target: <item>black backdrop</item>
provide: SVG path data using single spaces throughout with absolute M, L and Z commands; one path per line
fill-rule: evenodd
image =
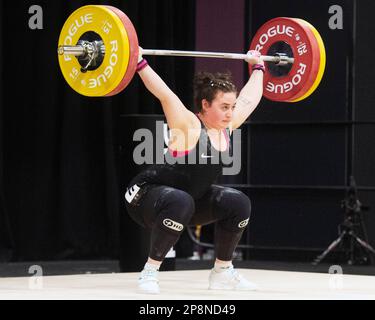
M 324 1 L 304 1 L 290 0 L 283 2 L 275 2 L 270 0 L 254 1 L 250 8 L 252 19 L 249 19 L 249 29 L 255 32 L 263 23 L 278 16 L 295 17 L 304 19 L 316 27 L 324 40 L 327 58 L 326 70 L 320 85 L 309 98 L 295 104 L 286 104 L 263 100 L 261 107 L 254 112 L 250 129 L 248 184 L 254 186 L 250 190 L 254 205 L 254 216 L 252 230 L 249 235 L 249 242 L 256 245 L 302 250 L 324 248 L 337 236 L 337 226 L 343 218 L 339 203 L 346 196 L 342 188 L 346 185 L 348 173 L 348 154 L 350 147 L 347 140 L 348 131 L 345 126 L 326 124 L 332 122 L 350 120 L 350 106 L 347 96 L 351 89 L 349 81 L 351 61 L 353 10 L 352 1 L 335 1 L 344 8 L 345 30 L 330 30 L 328 24 L 329 17 L 328 10 L 331 3 Z
M 155 101 L 144 93 L 136 78 L 124 93 L 110 99 L 97 98 L 89 99 L 79 96 L 66 85 L 58 66 L 56 50 L 59 32 L 70 13 L 81 6 L 92 3 L 92 1 L 7 1 L 0 2 L 1 28 L 0 44 L 1 96 L 0 176 L 1 186 L 0 243 L 4 260 L 10 258 L 14 261 L 68 259 L 117 258 L 119 253 L 120 216 L 121 211 L 117 172 L 118 164 L 118 137 L 119 115 L 124 113 L 161 112 Z M 188 46 L 194 39 L 194 28 L 189 28 L 194 20 L 194 2 L 145 0 L 141 1 L 95 1 L 96 4 L 110 4 L 126 12 L 137 29 L 140 42 L 144 47 L 173 48 Z M 156 64 L 150 59 L 156 69 L 162 70 L 161 75 L 168 78 L 168 85 L 184 88 L 186 82 L 191 80 L 191 64 L 180 65 L 172 59 L 160 59 Z M 43 8 L 44 30 L 29 30 L 29 7 L 35 3 Z
M 298 250 L 309 249 L 315 252 L 326 248 L 337 236 L 337 227 L 345 217 L 340 203 L 346 196 L 346 188 L 349 184 L 350 176 L 354 175 L 359 189 L 359 199 L 366 205 L 370 205 L 370 210 L 362 213 L 371 245 L 375 246 L 374 167 L 374 150 L 372 146 L 374 139 L 374 95 L 372 75 L 374 71 L 371 54 L 373 46 L 367 37 L 375 32 L 371 16 L 375 9 L 374 2 L 359 0 L 317 1 L 309 0 L 302 1 L 290 0 L 279 2 L 263 0 L 254 2 L 248 7 L 249 17 L 248 23 L 249 31 L 254 33 L 265 21 L 278 16 L 299 17 L 308 21 L 316 27 L 324 40 L 327 56 L 326 70 L 320 85 L 313 95 L 307 99 L 296 104 L 284 104 L 263 100 L 261 107 L 254 112 L 250 126 L 247 182 L 251 185 L 250 190 L 254 205 L 254 217 L 251 231 L 248 236 L 249 243 L 277 248 L 287 247 Z M 327 10 L 333 5 L 342 6 L 344 26 L 342 30 L 330 30 L 328 22 L 331 15 Z M 361 238 L 366 236 L 360 232 Z

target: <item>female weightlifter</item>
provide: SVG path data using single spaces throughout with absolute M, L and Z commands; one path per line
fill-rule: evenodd
M 198 73 L 194 78 L 194 95 L 196 114 L 187 109 L 180 100 L 148 64 L 142 56 L 140 49 L 137 71 L 147 89 L 160 101 L 171 133 L 171 137 L 166 156 L 173 160 L 163 164 L 152 165 L 132 179 L 125 195 L 127 211 L 134 221 L 151 231 L 151 239 L 149 257 L 139 278 L 138 283 L 139 290 L 144 293 L 159 294 L 158 270 L 167 253 L 176 243 L 185 227 L 189 225 L 204 225 L 215 222 L 215 250 L 216 260 L 209 276 L 209 289 L 224 290 L 255 290 L 257 286 L 240 275 L 232 266 L 232 256 L 249 221 L 251 209 L 250 200 L 245 194 L 237 190 L 214 184 L 224 166 L 222 159 L 231 149 L 230 136 L 250 115 L 260 102 L 263 92 L 263 75 L 265 68 L 258 51 L 250 51 L 246 60 L 252 67 L 253 71 L 248 81 L 239 94 L 229 74 Z

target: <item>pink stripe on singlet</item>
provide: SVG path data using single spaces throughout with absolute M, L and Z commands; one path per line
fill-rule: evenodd
M 168 151 L 172 157 L 176 158 L 185 156 L 189 154 L 195 147 L 195 145 L 191 150 L 179 151 L 173 150 L 169 148 L 168 147 Z M 227 129 L 223 129 L 227 144 L 227 147 L 225 151 L 228 149 L 230 141 L 229 138 L 228 134 L 226 130 Z M 196 115 L 200 122 L 202 121 L 199 118 L 197 113 L 194 115 Z
M 192 151 L 195 147 L 194 146 L 191 150 L 179 151 L 173 150 L 169 148 L 168 149 L 169 152 L 171 156 L 175 158 L 182 157 L 186 156 L 187 155 L 192 152 Z M 228 150 L 229 144 L 229 137 L 227 132 L 226 129 L 223 129 L 225 138 L 227 143 L 227 147 L 226 148 L 223 152 L 227 150 Z
M 194 148 L 190 149 L 192 150 L 179 151 L 173 150 L 169 148 L 168 149 L 168 150 L 171 156 L 175 158 L 182 157 L 188 155 Z

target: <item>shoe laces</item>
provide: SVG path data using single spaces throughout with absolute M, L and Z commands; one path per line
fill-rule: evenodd
M 233 267 L 229 269 L 228 272 L 233 280 L 235 280 L 239 282 L 242 280 L 242 277 L 237 270 L 236 271 Z
M 144 269 L 141 273 L 139 280 L 149 280 L 158 281 L 157 277 L 158 271 L 159 270 L 148 269 Z

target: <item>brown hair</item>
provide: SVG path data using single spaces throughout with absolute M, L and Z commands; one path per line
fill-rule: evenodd
M 230 72 L 222 73 L 218 73 L 200 72 L 195 75 L 194 80 L 194 99 L 195 107 L 198 112 L 202 112 L 202 100 L 205 99 L 210 103 L 215 99 L 217 92 L 221 91 L 224 92 L 235 92 L 237 95 L 237 88 L 233 82 L 232 77 Z

